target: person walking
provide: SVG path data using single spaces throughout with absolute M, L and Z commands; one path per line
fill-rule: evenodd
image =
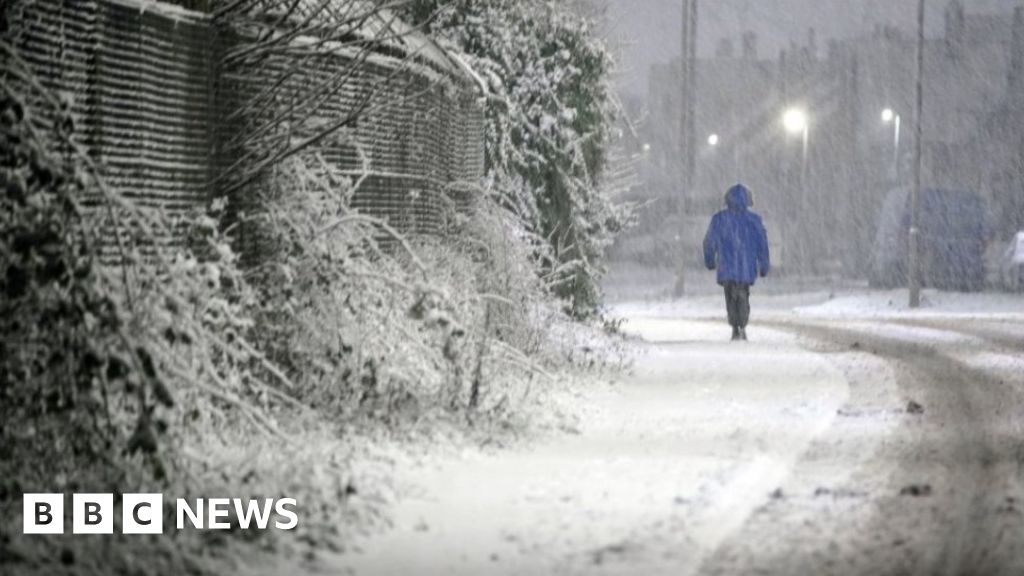
M 751 286 L 755 284 L 758 277 L 766 277 L 770 269 L 770 256 L 766 230 L 761 217 L 749 209 L 753 205 L 751 191 L 742 184 L 737 184 L 728 190 L 725 197 L 726 208 L 713 216 L 703 244 L 705 266 L 710 270 L 717 270 L 717 281 L 724 289 L 729 323 L 732 327 L 732 340 L 747 340 L 746 329 L 750 313 L 749 295 Z

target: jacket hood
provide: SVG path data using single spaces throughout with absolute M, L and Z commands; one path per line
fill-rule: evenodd
M 726 198 L 726 204 L 729 209 L 739 211 L 746 211 L 751 204 L 751 194 L 748 188 L 741 184 L 737 184 L 727 191 Z

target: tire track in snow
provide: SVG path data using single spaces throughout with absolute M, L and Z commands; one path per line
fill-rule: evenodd
M 900 318 L 893 322 L 907 326 L 941 330 L 963 334 L 996 345 L 997 347 L 1018 352 L 1024 352 L 1024 334 L 1015 334 L 1004 329 L 1010 327 L 1019 327 L 1019 324 L 1008 323 L 1001 329 L 994 326 L 992 322 L 983 322 L 964 319 L 914 319 Z
M 1024 407 L 1019 391 L 988 371 L 969 366 L 954 356 L 964 343 L 934 339 L 925 344 L 887 336 L 875 326 L 836 327 L 822 322 L 779 320 L 769 324 L 775 328 L 793 331 L 817 341 L 842 348 L 867 350 L 899 367 L 901 389 L 906 396 L 920 400 L 926 408 L 920 424 L 911 419 L 900 428 L 900 442 L 891 444 L 880 458 L 889 460 L 891 473 L 883 463 L 877 472 L 891 474 L 887 493 L 875 498 L 876 512 L 869 531 L 891 536 L 893 542 L 903 542 L 902 550 L 861 549 L 862 560 L 850 559 L 851 573 L 876 574 L 1021 574 L 1023 565 L 1020 542 L 1024 542 L 1024 528 L 1014 505 L 1020 497 L 1020 432 L 1012 407 Z M 914 484 L 934 486 L 934 494 L 926 498 L 910 498 L 897 493 L 902 487 Z M 979 338 L 978 331 L 956 330 Z M 788 573 L 768 568 L 765 573 Z M 818 568 L 837 573 L 826 565 Z

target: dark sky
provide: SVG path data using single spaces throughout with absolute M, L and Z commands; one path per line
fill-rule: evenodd
M 912 30 L 916 16 L 917 0 L 700 0 L 700 49 L 703 54 L 712 54 L 721 37 L 732 37 L 737 48 L 742 30 L 752 29 L 759 34 L 759 51 L 762 57 L 774 59 L 792 39 L 804 44 L 808 27 L 816 27 L 819 44 L 823 52 L 830 37 L 845 37 L 870 30 L 878 23 L 886 23 Z M 609 0 L 609 33 L 618 53 L 621 86 L 628 91 L 645 93 L 647 71 L 652 63 L 667 61 L 679 54 L 682 0 Z M 1018 5 L 1024 5 L 1024 0 L 963 0 L 968 12 L 1007 11 Z M 927 0 L 930 31 L 941 30 L 943 12 L 949 0 Z

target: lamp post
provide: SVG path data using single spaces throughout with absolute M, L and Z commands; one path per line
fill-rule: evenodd
M 802 141 L 801 167 L 799 185 L 801 212 L 805 217 L 801 219 L 802 226 L 799 227 L 807 232 L 807 213 L 809 201 L 806 182 L 807 178 L 810 122 L 807 112 L 803 109 L 794 107 L 787 110 L 783 113 L 782 120 L 783 126 L 788 133 L 795 136 L 800 136 Z M 799 251 L 801 258 L 801 267 L 807 267 L 807 250 L 808 238 L 800 243 Z
M 897 182 L 900 180 L 900 150 L 901 128 L 901 116 L 895 112 L 892 108 L 885 108 L 882 112 L 882 119 L 885 124 L 893 124 L 894 128 L 894 146 L 893 169 L 894 176 Z
M 925 69 L 925 28 L 926 0 L 918 0 L 918 30 L 916 54 L 914 129 L 914 181 L 911 189 L 908 261 L 909 307 L 915 309 L 920 307 L 922 283 L 919 240 L 920 236 L 919 226 L 920 220 L 920 201 L 922 184 L 923 106 L 924 102 L 923 85 Z
M 694 175 L 696 168 L 695 156 L 697 145 L 695 126 L 696 113 L 697 49 L 698 0 L 682 0 L 682 24 L 680 70 L 682 93 L 682 106 L 680 117 L 680 148 L 682 153 L 683 187 L 679 205 L 680 224 L 685 227 L 687 218 L 686 204 L 689 196 L 693 194 Z M 678 266 L 673 294 L 677 299 L 685 295 L 685 269 L 686 255 L 684 246 L 679 245 Z
M 802 139 L 801 189 L 805 188 L 805 184 L 807 168 L 809 140 L 809 130 L 810 124 L 808 115 L 804 110 L 797 108 L 790 108 L 783 115 L 783 124 L 787 132 L 794 135 L 800 135 Z

